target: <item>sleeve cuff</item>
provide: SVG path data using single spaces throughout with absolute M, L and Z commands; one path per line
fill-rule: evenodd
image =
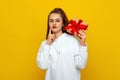
M 83 51 L 87 51 L 87 46 L 80 46 L 80 50 Z
M 44 42 L 43 40 L 42 46 L 43 44 L 43 49 L 48 51 L 50 47 L 50 45 L 47 45 L 45 40 Z

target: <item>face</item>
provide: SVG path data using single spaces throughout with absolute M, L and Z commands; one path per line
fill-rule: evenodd
M 61 15 L 56 13 L 52 13 L 51 15 L 50 13 L 49 22 L 49 26 L 53 32 L 54 33 L 61 32 L 62 30 L 63 23 Z

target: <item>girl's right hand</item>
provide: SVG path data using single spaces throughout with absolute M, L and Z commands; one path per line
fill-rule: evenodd
M 55 40 L 55 34 L 53 34 L 51 33 L 51 29 L 49 29 L 49 32 L 47 42 L 46 44 L 49 45 Z

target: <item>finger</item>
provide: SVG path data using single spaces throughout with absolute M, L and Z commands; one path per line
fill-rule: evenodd
M 54 41 L 55 40 L 55 36 L 53 35 L 52 37 L 52 41 Z
M 87 37 L 79 34 L 78 37 L 81 39 L 85 39 Z
M 74 35 L 77 39 L 77 32 L 74 32 Z
M 68 29 L 67 32 L 71 33 L 71 30 L 73 29 Z
M 77 31 L 79 32 L 80 35 L 82 31 L 82 30 Z
M 86 34 L 85 30 L 79 30 L 79 34 L 82 35 L 86 35 Z
M 78 38 L 82 39 L 82 35 L 78 34 Z
M 49 34 L 53 34 L 51 32 L 51 27 L 49 30 Z
M 78 35 L 80 37 L 84 39 L 85 37 L 86 39 L 86 33 L 85 33 L 81 31 Z
M 82 32 L 86 33 L 86 30 L 82 30 Z

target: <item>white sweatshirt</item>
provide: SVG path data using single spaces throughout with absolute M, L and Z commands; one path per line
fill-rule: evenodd
M 39 51 L 37 57 L 37 62 L 38 66 L 42 69 L 47 69 L 45 80 L 80 80 L 80 69 L 82 69 L 86 66 L 88 55 L 87 50 L 87 46 L 80 46 L 80 44 L 77 39 L 74 36 L 64 33 L 61 35 L 56 39 L 55 40 L 51 45 L 46 45 L 46 40 L 42 42 L 41 47 L 40 46 Z

